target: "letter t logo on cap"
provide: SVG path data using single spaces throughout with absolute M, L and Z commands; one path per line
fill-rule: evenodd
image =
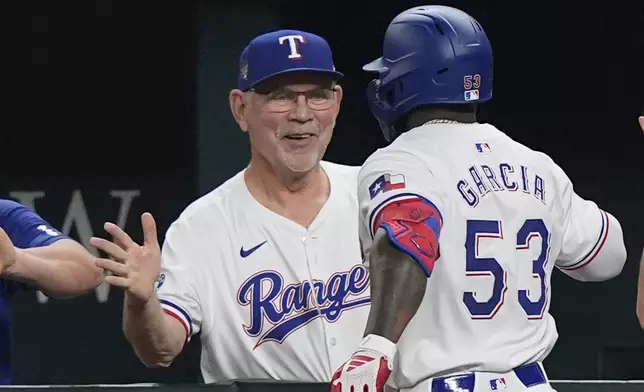
M 298 41 L 301 43 L 305 43 L 305 38 L 301 35 L 288 35 L 284 36 L 278 38 L 279 44 L 283 45 L 285 41 L 289 41 L 288 42 L 290 50 L 289 59 L 299 59 L 303 57 L 298 51 Z

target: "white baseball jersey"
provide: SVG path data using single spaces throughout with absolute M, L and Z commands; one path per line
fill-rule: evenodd
M 330 181 L 330 196 L 308 229 L 266 208 L 254 199 L 247 188 L 242 171 L 218 188 L 190 205 L 168 230 L 162 251 L 163 266 L 158 282 L 158 296 L 166 313 L 181 321 L 189 337 L 201 331 L 201 370 L 206 383 L 232 379 L 268 379 L 313 382 L 329 382 L 333 373 L 351 354 L 362 338 L 368 314 L 370 297 L 368 274 L 363 264 L 358 236 L 357 168 L 322 162 L 322 166 Z
M 555 264 L 562 269 L 581 268 L 596 255 L 607 235 L 608 217 L 597 205 L 576 195 L 566 175 L 547 155 L 532 150 L 514 141 L 490 124 L 430 123 L 401 134 L 391 145 L 377 151 L 366 161 L 359 174 L 360 236 L 365 249 L 369 247 L 379 223 L 375 219 L 380 211 L 394 201 L 417 198 L 420 202 L 432 204 L 440 214 L 442 225 L 432 229 L 438 232 L 439 257 L 433 265 L 425 268 L 429 276 L 425 295 L 420 307 L 401 337 L 390 383 L 397 388 L 410 387 L 428 378 L 470 371 L 506 372 L 520 365 L 543 360 L 551 350 L 558 337 L 555 322 L 548 312 L 550 301 L 550 280 Z

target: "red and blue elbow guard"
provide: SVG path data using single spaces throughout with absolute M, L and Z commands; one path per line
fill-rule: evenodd
M 388 237 L 392 244 L 415 260 L 424 271 L 427 277 L 431 276 L 436 260 L 440 257 L 438 240 L 442 224 L 442 217 L 436 206 L 427 199 L 418 196 L 411 198 L 391 202 L 379 211 L 372 225 L 372 231 L 374 235 L 378 228 L 382 228 L 386 230 Z

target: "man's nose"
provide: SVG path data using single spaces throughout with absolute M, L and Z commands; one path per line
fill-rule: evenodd
M 313 112 L 307 102 L 307 98 L 300 94 L 297 99 L 295 109 L 291 113 L 292 119 L 301 122 L 305 122 L 310 121 L 313 117 Z

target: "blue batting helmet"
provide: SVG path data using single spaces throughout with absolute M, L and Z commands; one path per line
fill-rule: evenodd
M 369 83 L 367 90 L 368 103 L 373 114 L 380 124 L 384 135 L 388 142 L 398 137 L 399 132 L 395 128 L 396 122 L 403 116 L 419 106 L 434 104 L 462 104 L 484 102 L 492 98 L 493 60 L 491 45 L 481 25 L 473 18 L 461 10 L 445 6 L 428 5 L 411 8 L 397 15 L 388 26 L 384 39 L 382 57 L 362 67 L 366 71 L 378 73 L 378 77 Z

